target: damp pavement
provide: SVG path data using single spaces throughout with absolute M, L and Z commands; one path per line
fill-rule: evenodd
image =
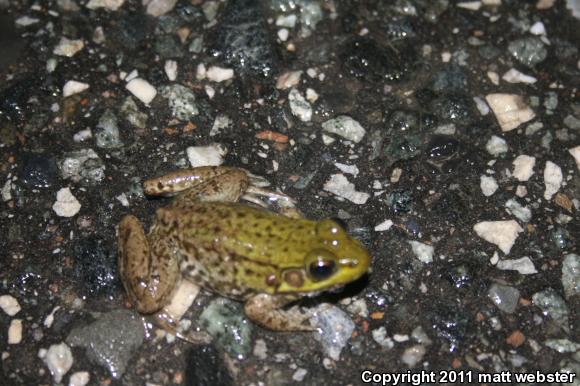
M 43 2 L 0 0 L 0 309 L 0 377 L 6 385 L 223 385 L 362 384 L 362 370 L 388 374 L 445 371 L 472 376 L 503 373 L 577 375 L 571 384 L 580 385 L 580 271 L 578 211 L 580 207 L 580 5 L 578 1 L 434 0 L 365 1 L 279 0 L 186 1 L 60 0 Z M 320 329 L 313 333 L 277 333 L 264 330 L 244 318 L 241 304 L 202 292 L 179 325 L 184 329 L 205 330 L 213 337 L 210 344 L 192 345 L 150 325 L 132 310 L 120 283 L 116 265 L 115 225 L 129 212 L 149 223 L 154 210 L 167 202 L 143 197 L 141 181 L 176 169 L 211 164 L 237 165 L 266 178 L 272 187 L 295 198 L 298 206 L 309 218 L 336 218 L 370 250 L 373 272 L 341 291 L 305 301 Z

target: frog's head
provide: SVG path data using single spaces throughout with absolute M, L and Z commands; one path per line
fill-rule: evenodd
M 315 236 L 310 249 L 303 258 L 303 267 L 285 270 L 282 274 L 282 282 L 278 288 L 278 292 L 296 292 L 307 293 L 330 289 L 349 283 L 363 276 L 369 269 L 371 259 L 367 250 L 356 240 L 349 236 L 343 228 L 333 220 L 327 219 L 315 223 Z

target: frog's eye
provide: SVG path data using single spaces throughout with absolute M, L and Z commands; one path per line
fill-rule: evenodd
M 317 235 L 326 240 L 336 240 L 345 237 L 345 232 L 343 228 L 334 221 L 329 219 L 325 219 L 317 223 L 316 227 L 316 231 Z
M 318 249 L 309 253 L 306 259 L 308 273 L 310 277 L 313 281 L 321 281 L 327 279 L 335 273 L 337 268 L 335 256 L 331 253 L 323 249 Z

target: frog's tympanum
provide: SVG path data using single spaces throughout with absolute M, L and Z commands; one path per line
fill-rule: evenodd
M 244 302 L 246 315 L 253 321 L 266 328 L 279 331 L 308 331 L 313 329 L 308 316 L 296 306 L 285 308 L 291 302 L 342 286 L 359 278 L 369 270 L 370 256 L 360 243 L 349 236 L 340 225 L 331 220 L 314 221 L 302 218 L 297 210 L 290 208 L 280 214 L 258 206 L 267 206 L 260 198 L 289 202 L 289 197 L 255 186 L 255 176 L 242 169 L 227 167 L 199 167 L 180 171 L 158 178 L 145 181 L 144 190 L 147 195 L 177 195 L 168 206 L 157 210 L 153 224 L 146 236 L 139 219 L 129 214 L 120 221 L 118 232 L 119 256 L 119 269 L 124 287 L 138 311 L 144 314 L 158 313 L 169 304 L 181 281 L 185 280 L 217 294 Z M 238 203 L 240 198 L 256 205 Z

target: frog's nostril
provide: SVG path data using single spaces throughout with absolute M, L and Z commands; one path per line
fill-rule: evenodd
M 158 182 L 157 187 L 157 188 L 161 190 L 165 187 L 164 186 L 162 182 Z

